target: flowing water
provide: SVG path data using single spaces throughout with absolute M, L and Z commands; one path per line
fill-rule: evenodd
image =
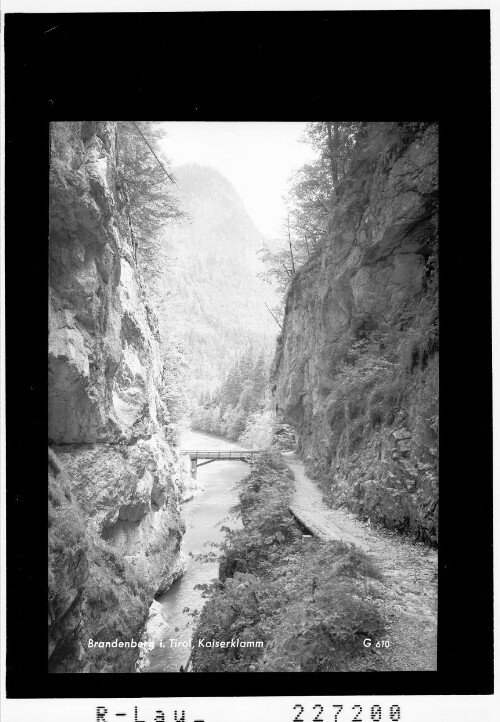
M 220 525 L 236 528 L 240 526 L 240 519 L 231 515 L 231 508 L 239 501 L 234 484 L 249 474 L 248 464 L 237 461 L 217 461 L 198 468 L 197 477 L 204 488 L 191 500 L 183 504 L 182 512 L 186 527 L 182 548 L 187 560 L 187 567 L 183 576 L 163 595 L 157 600 L 163 605 L 163 615 L 169 626 L 165 637 L 162 641 L 163 648 L 158 641 L 149 658 L 151 663 L 146 672 L 179 672 L 181 665 L 186 666 L 191 649 L 180 645 L 189 643 L 196 622 L 184 609 L 201 609 L 205 601 L 200 590 L 194 589 L 195 585 L 206 583 L 218 576 L 218 562 L 197 560 L 191 554 L 197 555 L 211 550 L 210 544 L 223 541 L 224 535 Z M 233 449 L 244 448 L 227 440 L 196 432 L 188 432 L 182 437 L 181 448 L 205 450 Z M 180 646 L 171 646 L 171 639 L 177 640 Z

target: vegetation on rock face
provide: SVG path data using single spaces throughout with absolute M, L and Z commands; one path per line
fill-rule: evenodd
M 281 261 L 294 259 L 294 273 L 283 275 L 283 264 L 272 258 L 269 273 L 281 276 L 287 289 L 283 332 L 277 348 L 273 373 L 277 405 L 285 420 L 293 424 L 299 436 L 299 446 L 310 473 L 319 479 L 331 504 L 344 504 L 363 517 L 435 544 L 438 539 L 438 340 L 437 125 L 430 123 L 310 124 L 309 135 L 318 148 L 318 162 L 301 170 L 291 192 L 291 244 L 284 239 Z M 297 214 L 320 230 L 310 253 L 304 237 L 294 235 Z
M 80 508 L 73 497 L 64 472 L 57 472 L 49 466 L 49 577 L 48 581 L 49 639 L 48 672 L 114 672 L 118 670 L 133 672 L 138 650 L 130 647 L 114 648 L 88 648 L 89 639 L 99 642 L 139 640 L 148 612 L 147 582 L 137 577 L 136 571 L 119 553 L 108 547 L 104 541 L 94 538 L 86 529 Z
M 163 254 L 160 233 L 168 223 L 183 216 L 174 179 L 161 159 L 160 141 L 165 135 L 161 124 L 148 121 L 119 121 L 116 125 L 116 143 L 115 147 L 116 159 L 117 189 L 121 205 L 120 209 L 128 223 L 134 249 L 134 254 L 143 275 L 147 280 L 162 273 Z
M 332 436 L 324 456 L 313 463 L 316 476 L 321 480 L 331 504 L 344 503 L 364 517 L 407 533 L 427 542 L 437 543 L 438 523 L 438 491 L 437 462 L 439 438 L 439 400 L 437 270 L 433 267 L 421 294 L 392 313 L 372 321 L 370 330 L 358 331 L 337 370 L 331 393 L 332 400 L 326 412 Z
M 384 623 L 374 601 L 377 594 L 376 581 L 381 575 L 369 558 L 354 546 L 336 542 L 304 541 L 288 510 L 294 482 L 291 473 L 279 458 L 266 453 L 255 465 L 250 476 L 241 482 L 239 508 L 243 522 L 243 529 L 227 531 L 219 577 L 206 592 L 208 600 L 201 613 L 193 638 L 193 671 L 365 671 L 371 668 L 371 652 L 363 646 L 363 639 L 383 634 Z M 228 647 L 199 647 L 198 639 L 230 642 Z M 263 646 L 230 646 L 231 639 L 243 642 L 263 641 Z
M 51 124 L 50 233 L 49 439 L 52 445 L 49 451 L 50 492 L 49 499 L 49 665 L 52 672 L 133 672 L 138 647 L 88 648 L 88 640 L 138 642 L 148 615 L 148 603 L 176 572 L 183 526 L 180 517 L 175 450 L 179 421 L 184 414 L 182 357 L 174 335 L 159 326 L 150 292 L 162 268 L 158 233 L 165 223 L 180 214 L 169 179 L 165 180 L 165 162 L 155 157 L 154 126 L 143 122 L 89 121 Z
M 287 198 L 288 215 L 283 224 L 282 234 L 278 248 L 271 250 L 266 243 L 261 249 L 260 256 L 267 269 L 260 275 L 274 286 L 282 293 L 286 290 L 296 273 L 321 246 L 328 232 L 328 221 L 336 201 L 336 195 L 348 174 L 354 155 L 354 149 L 358 152 L 367 124 L 357 123 L 316 122 L 308 124 L 302 141 L 311 144 L 317 154 L 316 160 L 306 164 L 297 170 L 290 179 L 289 190 Z
M 160 142 L 166 136 L 162 124 L 149 121 L 119 121 L 116 125 L 116 170 L 120 217 L 125 222 L 125 230 L 130 236 L 144 305 L 154 332 L 161 346 L 164 365 L 162 391 L 166 406 L 168 417 L 164 420 L 168 441 L 174 444 L 178 443 L 180 433 L 187 421 L 188 394 L 186 390 L 187 369 L 183 344 L 178 324 L 172 322 L 173 308 L 171 293 L 165 290 L 165 281 L 174 262 L 164 241 L 164 234 L 171 225 L 186 217 L 178 186 L 167 161 L 162 155 Z

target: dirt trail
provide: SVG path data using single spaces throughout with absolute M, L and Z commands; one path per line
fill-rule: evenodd
M 284 453 L 283 457 L 295 476 L 295 492 L 291 507 L 293 514 L 321 539 L 337 539 L 354 543 L 369 554 L 383 574 L 383 580 L 373 585 L 377 596 L 375 602 L 388 622 L 386 638 L 390 643 L 390 648 L 374 649 L 374 671 L 432 671 L 437 669 L 437 551 L 419 543 L 414 543 L 389 530 L 373 527 L 361 521 L 345 509 L 330 509 L 325 505 L 321 492 L 313 481 L 306 476 L 303 464 L 295 454 Z

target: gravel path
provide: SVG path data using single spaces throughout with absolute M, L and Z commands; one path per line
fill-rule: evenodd
M 382 582 L 374 582 L 375 601 L 387 621 L 387 634 L 385 638 L 389 643 L 389 648 L 372 648 L 374 655 L 373 671 L 433 671 L 437 669 L 437 551 L 422 544 L 409 541 L 395 532 L 365 524 L 345 509 L 330 509 L 325 505 L 321 492 L 313 481 L 306 476 L 303 463 L 294 454 L 284 453 L 283 458 L 294 474 L 296 488 L 291 507 L 292 513 L 316 536 L 325 540 L 337 539 L 354 543 L 368 553 L 383 574 Z

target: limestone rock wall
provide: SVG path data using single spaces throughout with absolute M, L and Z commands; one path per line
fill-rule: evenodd
M 50 450 L 61 472 L 51 477 L 59 504 L 52 505 L 56 538 L 62 515 L 75 514 L 83 524 L 79 533 L 85 544 L 76 543 L 83 561 L 78 575 L 71 567 L 71 550 L 54 554 L 51 559 L 57 583 L 52 590 L 54 645 L 60 650 L 53 654 L 53 671 L 130 671 L 136 659 L 123 655 L 82 653 L 81 646 L 90 632 L 105 640 L 113 628 L 121 639 L 138 638 L 147 617 L 147 600 L 170 585 L 182 571 L 180 544 L 184 529 L 180 517 L 179 462 L 176 450 L 167 441 L 164 430 L 167 413 L 162 391 L 165 382 L 157 322 L 147 303 L 136 269 L 130 232 L 123 212 L 115 165 L 116 131 L 114 122 L 53 123 L 51 132 L 50 205 L 50 235 L 49 436 Z M 67 596 L 68 589 L 74 589 L 73 622 L 61 625 L 58 599 Z M 100 567 L 101 596 L 91 589 L 89 579 Z M 63 477 L 68 496 L 58 496 L 57 487 Z M 70 637 L 75 643 L 66 655 L 59 653 Z M 116 592 L 123 584 L 129 593 Z
M 328 239 L 294 278 L 287 297 L 284 330 L 276 352 L 274 375 L 276 408 L 297 431 L 301 453 L 333 504 L 344 503 L 363 517 L 403 530 L 432 543 L 437 542 L 438 496 L 437 473 L 438 435 L 437 217 L 438 189 L 438 130 L 436 124 L 412 123 L 373 123 L 345 181 L 338 190 L 335 208 L 330 217 Z

